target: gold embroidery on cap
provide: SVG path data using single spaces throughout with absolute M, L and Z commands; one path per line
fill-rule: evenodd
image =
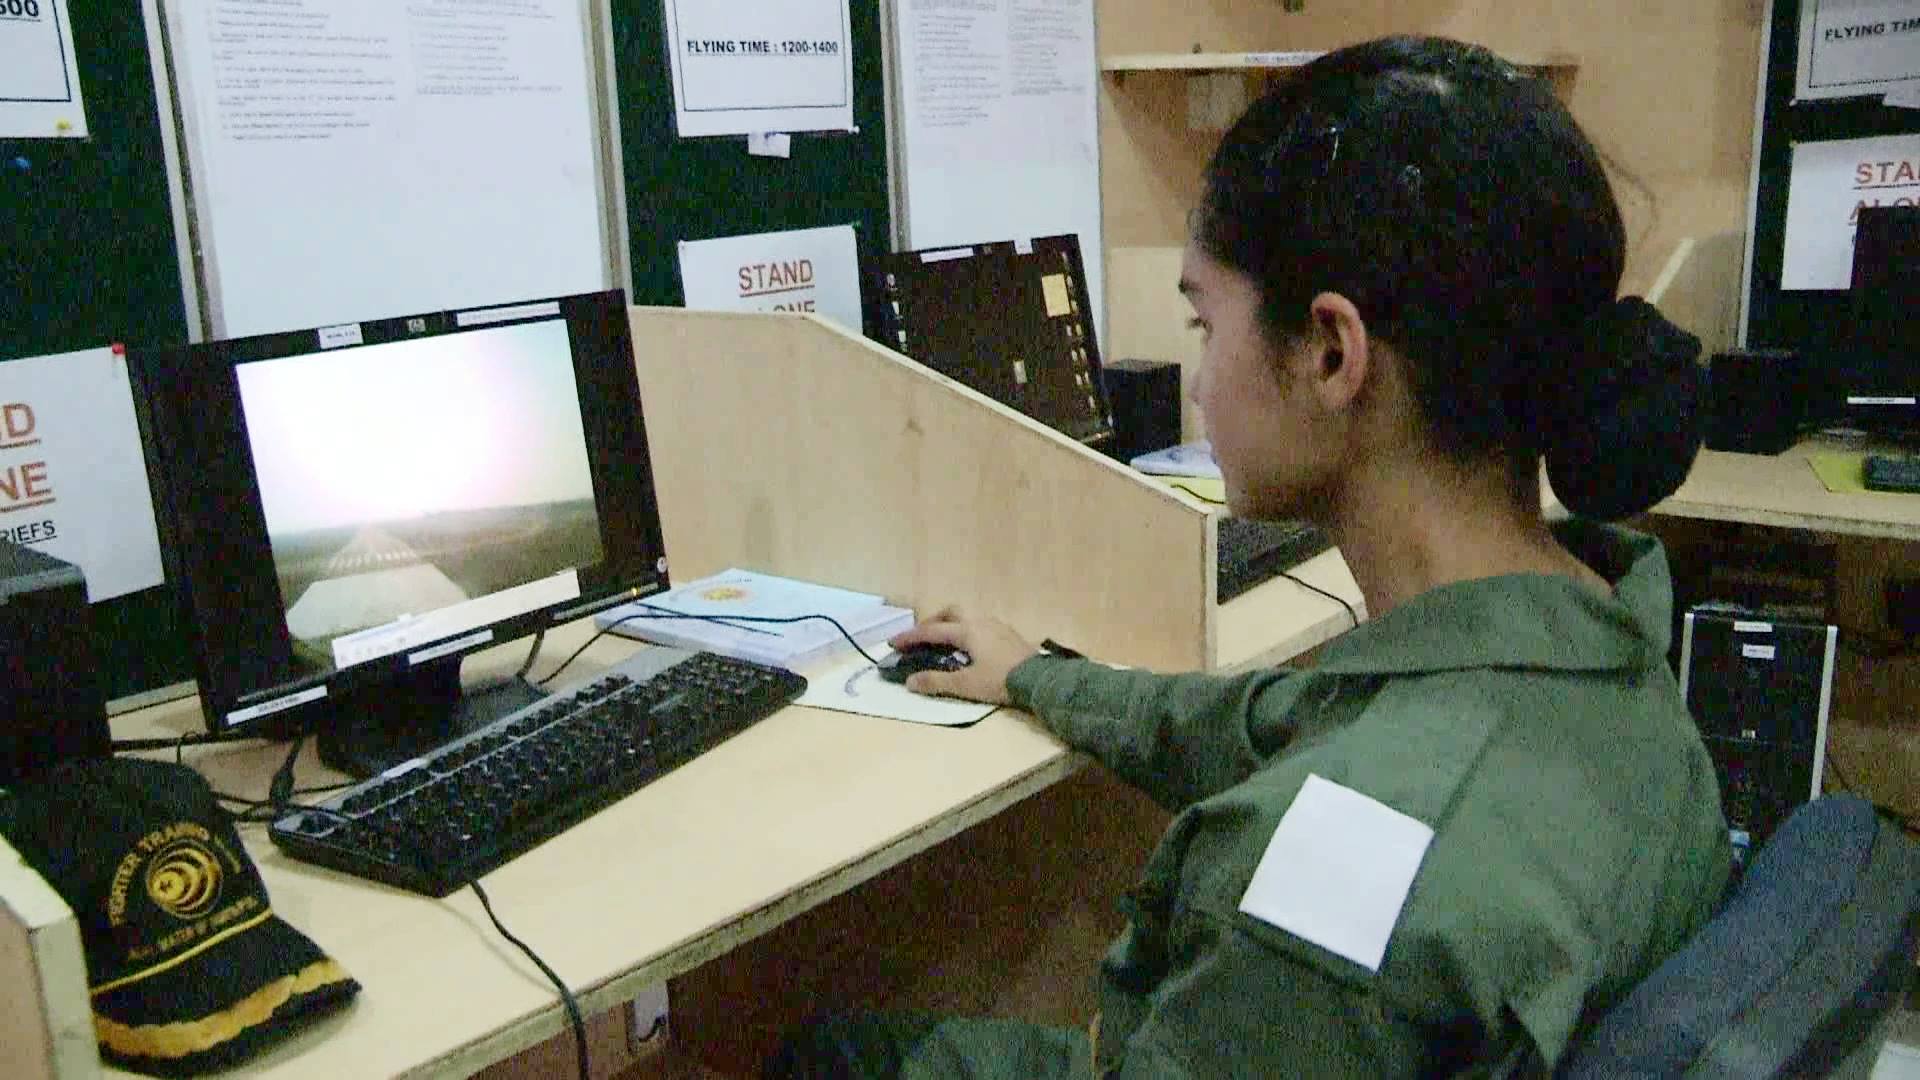
M 211 910 L 219 900 L 222 882 L 222 869 L 219 859 L 209 847 L 194 837 L 177 841 L 160 852 L 150 863 L 145 876 L 145 885 L 149 898 L 165 913 L 179 920 L 196 919 Z
M 326 959 L 316 962 L 293 975 L 274 980 L 225 1009 L 201 1019 L 154 1025 L 128 1025 L 97 1014 L 94 1019 L 97 1038 L 109 1050 L 132 1057 L 176 1059 L 209 1050 L 264 1022 L 296 995 L 309 994 L 350 977 L 334 960 Z

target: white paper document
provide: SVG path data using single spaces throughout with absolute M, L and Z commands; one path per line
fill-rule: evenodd
M 1812 100 L 1884 94 L 1920 84 L 1920 0 L 1801 0 L 1800 35 L 1794 100 Z
M 123 354 L 106 348 L 0 362 L 0 538 L 35 548 L 82 568 L 90 601 L 97 602 L 160 585 L 164 578 L 143 453 Z
M 1859 208 L 1871 206 L 1913 205 L 1920 201 L 1920 133 L 1798 144 L 1793 149 L 1784 243 L 1781 290 L 1844 290 L 1850 285 L 1854 235 Z
M 1307 779 L 1277 827 L 1239 905 L 1242 912 L 1376 971 L 1434 834 L 1430 826 L 1356 791 L 1312 774 Z
M 905 248 L 922 249 L 1066 234 L 1077 234 L 1084 259 L 1097 338 L 1105 334 L 1098 126 L 1098 68 L 1093 0 L 898 0 L 894 30 L 899 76 L 898 170 L 904 177 Z
M 1222 474 L 1212 452 L 1210 442 L 1198 441 L 1157 450 L 1133 458 L 1130 463 L 1136 470 L 1149 475 L 1193 477 L 1220 479 Z
M 849 225 L 684 242 L 678 248 L 686 307 L 703 310 L 817 313 L 833 319 L 857 335 L 862 325 L 858 256 L 855 229 Z
M 88 134 L 67 0 L 0 0 L 0 138 L 79 138 Z
M 610 285 L 584 14 L 577 0 L 468 3 L 440 0 L 196 0 L 169 6 L 176 77 L 179 86 L 215 336 L 230 337 L 589 292 Z
M 851 27 L 847 0 L 664 0 L 666 29 L 676 107 L 677 133 L 683 137 L 854 129 L 852 102 Z
M 871 649 L 914 624 L 912 610 L 884 603 L 884 597 L 734 568 L 675 587 L 669 591 L 599 613 L 594 620 L 604 630 L 659 643 L 701 649 L 804 673 L 812 665 L 841 655 L 856 656 L 846 636 Z
M 922 695 L 882 678 L 874 665 L 858 655 L 843 653 L 835 662 L 800 672 L 808 678 L 808 689 L 796 702 L 801 705 L 939 726 L 962 726 L 977 722 L 996 710 L 997 706 L 966 701 Z M 893 650 L 883 647 L 867 649 L 878 660 L 884 660 Z

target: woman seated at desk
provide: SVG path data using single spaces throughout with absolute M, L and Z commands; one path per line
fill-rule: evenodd
M 1389 39 L 1337 51 L 1307 66 L 1257 102 L 1225 137 L 1210 165 L 1180 283 L 1207 337 L 1194 388 L 1236 514 L 1311 518 L 1335 536 L 1373 617 L 1332 644 L 1310 672 L 1164 676 L 1045 654 L 1000 622 L 950 609 L 895 641 L 964 647 L 970 667 L 912 676 L 914 690 L 1016 704 L 1179 814 L 1124 905 L 1129 925 L 1101 964 L 1101 1018 L 1091 1034 L 1008 1021 L 879 1015 L 826 1020 L 792 1037 L 768 1071 L 791 1076 L 1435 1076 L 1551 1065 L 1588 1017 L 1620 997 L 1707 920 L 1727 879 L 1730 855 L 1712 767 L 1667 666 L 1672 588 L 1656 541 L 1582 519 L 1551 527 L 1541 516 L 1538 471 L 1543 456 L 1557 496 L 1579 516 L 1606 521 L 1646 509 L 1680 484 L 1695 453 L 1696 342 L 1638 299 L 1618 299 L 1625 229 L 1598 156 L 1549 87 L 1478 48 L 1434 39 Z

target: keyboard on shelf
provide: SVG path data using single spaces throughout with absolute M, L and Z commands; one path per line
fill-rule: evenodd
M 805 678 L 783 670 L 691 650 L 659 647 L 642 650 L 598 678 L 548 697 L 317 804 L 282 816 L 271 825 L 271 839 L 293 857 L 432 896 L 445 896 L 725 740 L 797 698 L 806 688 Z
M 1263 520 L 1221 516 L 1217 523 L 1217 602 L 1224 603 L 1331 547 L 1331 539 L 1318 527 L 1300 520 Z

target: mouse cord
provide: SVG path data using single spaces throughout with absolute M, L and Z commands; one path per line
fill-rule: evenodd
M 577 999 L 565 982 L 529 945 L 510 931 L 496 914 L 488 895 L 476 877 L 466 882 L 478 899 L 497 932 L 526 955 L 557 990 L 567 1015 L 574 1039 L 579 1080 L 591 1080 L 591 1073 L 585 1021 Z M 409 847 L 413 846 L 413 837 L 399 830 L 388 829 L 367 820 L 357 819 L 333 809 L 321 806 L 303 806 L 295 809 L 315 813 L 339 820 L 350 827 L 365 827 L 397 840 Z
M 545 627 L 537 628 L 526 659 L 512 677 L 514 679 L 525 679 L 537 659 L 543 643 L 545 634 Z
M 1313 592 L 1339 603 L 1345 610 L 1351 621 L 1351 628 L 1357 628 L 1360 624 L 1360 620 L 1355 609 L 1351 603 L 1336 594 L 1307 582 L 1290 572 L 1282 571 L 1281 576 L 1294 583 Z
M 716 616 L 681 613 L 650 609 L 631 614 L 608 624 L 564 660 L 551 672 L 534 683 L 543 687 L 554 679 L 599 639 L 626 622 L 642 619 L 675 619 L 711 622 L 726 625 L 742 623 L 763 624 L 791 624 L 814 620 L 829 622 L 867 662 L 878 665 L 878 660 L 866 651 L 848 630 L 838 621 L 828 616 L 816 614 L 787 617 L 738 616 L 734 615 Z
M 585 1023 L 576 998 L 560 976 L 528 945 L 508 930 L 496 914 L 489 897 L 477 879 L 468 882 L 497 931 L 526 955 L 558 990 L 567 1013 L 574 1038 L 580 1080 L 591 1080 Z

